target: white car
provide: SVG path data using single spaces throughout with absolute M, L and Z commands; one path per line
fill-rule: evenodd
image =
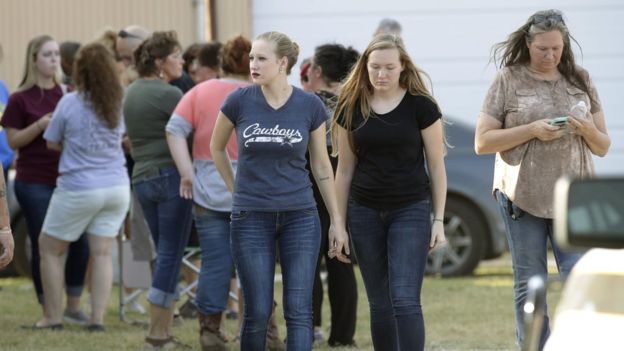
M 555 314 L 553 328 L 544 349 L 546 351 L 602 350 L 624 350 L 624 299 L 622 295 L 624 291 L 624 178 L 577 180 L 563 179 L 558 182 L 555 191 L 555 238 L 562 247 L 567 248 L 592 247 L 575 266 L 567 279 Z M 525 315 L 529 332 L 522 350 L 535 350 L 541 327 L 539 315 L 543 307 L 545 286 L 539 282 L 539 277 L 529 283 L 529 294 L 525 307 Z

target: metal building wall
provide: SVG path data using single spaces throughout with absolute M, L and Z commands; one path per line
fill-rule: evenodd
M 215 30 L 215 39 L 224 42 L 233 37 L 238 35 L 242 35 L 251 38 L 251 0 L 211 0 L 214 4 L 214 12 L 213 17 L 216 23 Z
M 59 41 L 71 40 L 85 43 L 97 37 L 106 29 L 118 30 L 130 24 L 139 24 L 154 30 L 176 30 L 183 48 L 197 39 L 197 23 L 195 9 L 197 0 L 38 0 L 1 0 L 0 5 L 0 43 L 3 53 L 3 58 L 0 62 L 0 79 L 4 80 L 11 91 L 15 90 L 23 71 L 27 43 L 32 38 L 41 34 L 49 34 Z

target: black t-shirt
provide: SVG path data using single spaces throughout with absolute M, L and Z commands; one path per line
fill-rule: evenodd
M 395 209 L 430 197 L 429 179 L 425 169 L 423 143 L 420 130 L 427 128 L 440 118 L 441 114 L 436 104 L 430 99 L 424 96 L 416 96 L 406 93 L 402 100 L 396 108 L 388 113 L 372 115 L 365 123 L 360 111 L 356 107 L 351 126 L 357 164 L 352 178 L 350 194 L 353 199 L 364 206 L 384 210 Z M 337 123 L 344 124 L 340 116 Z
M 178 87 L 184 94 L 190 90 L 195 84 L 188 74 L 184 71 L 180 77 L 170 82 L 168 84 Z

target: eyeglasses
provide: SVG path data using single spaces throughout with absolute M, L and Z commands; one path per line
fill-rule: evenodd
M 123 38 L 131 38 L 140 39 L 142 40 L 143 38 L 139 36 L 128 32 L 122 29 L 117 33 L 118 37 Z
M 556 10 L 551 10 L 547 11 L 544 11 L 534 15 L 533 17 L 532 24 L 540 24 L 549 21 L 557 23 L 560 22 L 564 22 L 563 18 L 563 14 L 560 11 Z

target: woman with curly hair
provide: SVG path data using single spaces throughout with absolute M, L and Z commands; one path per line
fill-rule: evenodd
M 87 233 L 92 265 L 91 282 L 91 316 L 87 329 L 91 331 L 104 331 L 103 320 L 112 285 L 112 259 L 111 250 L 114 239 L 118 233 L 128 208 L 129 200 L 129 184 L 121 142 L 125 128 L 120 117 L 123 90 L 115 72 L 115 62 L 109 51 L 102 44 L 88 44 L 79 51 L 73 73 L 76 91 L 65 95 L 60 101 L 44 134 L 48 148 L 61 152 L 57 185 L 52 196 L 39 239 L 43 288 L 46 301 L 44 318 L 38 325 L 54 328 L 61 328 L 62 307 L 62 286 L 66 253 L 68 245 Z
M 132 175 L 132 182 L 156 247 L 157 256 L 153 273 L 153 280 L 147 296 L 150 306 L 150 328 L 144 344 L 146 349 L 175 347 L 181 344 L 171 336 L 175 301 L 179 300 L 179 294 L 176 290 L 182 257 L 190 234 L 192 201 L 179 196 L 180 176 L 167 145 L 165 127 L 182 96 L 182 91 L 168 83 L 182 75 L 182 53 L 174 31 L 169 32 L 156 32 L 135 50 L 135 67 L 140 77 L 128 87 L 123 108 L 127 131 L 131 144 L 131 153 L 135 163 Z

